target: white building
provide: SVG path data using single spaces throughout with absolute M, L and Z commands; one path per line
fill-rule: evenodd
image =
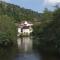
M 30 35 L 30 33 L 34 30 L 32 28 L 33 24 L 26 21 L 24 23 L 23 21 L 20 25 L 19 23 L 18 30 L 18 36 L 21 35 Z

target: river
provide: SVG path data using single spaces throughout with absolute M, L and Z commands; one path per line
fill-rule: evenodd
M 18 44 L 19 53 L 16 55 L 15 60 L 40 60 L 41 59 L 38 52 L 34 51 L 33 48 L 33 41 L 31 37 L 26 37 L 22 38 L 18 38 L 17 42 Z
M 49 53 L 49 54 L 42 52 L 38 52 L 37 50 L 33 49 L 33 42 L 34 44 L 32 37 L 25 37 L 21 38 L 18 38 L 17 41 L 18 47 L 18 51 L 16 55 L 15 53 L 15 49 L 13 48 L 8 49 L 4 48 L 5 49 L 0 49 L 0 60 L 60 60 L 60 57 L 58 55 L 57 57 L 58 53 L 57 55 L 52 54 Z M 4 50 L 4 52 L 1 51 Z
M 18 40 L 17 40 L 19 52 L 16 56 L 14 60 L 60 60 L 60 59 L 57 55 L 44 53 L 42 51 L 41 53 L 33 49 L 33 43 L 34 43 L 32 38 L 30 37 L 26 37 L 22 38 L 18 38 Z

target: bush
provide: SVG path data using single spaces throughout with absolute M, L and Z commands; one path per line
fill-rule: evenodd
M 12 44 L 10 43 L 14 43 L 15 44 L 16 43 L 17 35 L 17 31 L 14 20 L 12 19 L 14 18 L 9 17 L 6 15 L 1 15 L 0 18 L 0 45 L 4 46 L 8 46 Z

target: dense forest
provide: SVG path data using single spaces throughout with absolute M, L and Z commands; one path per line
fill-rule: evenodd
M 28 20 L 33 21 L 39 21 L 40 19 L 40 14 L 37 12 L 33 11 L 30 9 L 26 9 L 19 6 L 13 4 L 7 3 L 0 1 L 0 15 L 9 15 L 7 16 L 11 17 L 15 19 L 15 22 L 19 22 L 23 20 L 27 20 L 30 21 Z

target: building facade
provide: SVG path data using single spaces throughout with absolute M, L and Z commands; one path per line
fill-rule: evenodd
M 32 26 L 34 25 L 30 22 L 24 21 L 25 22 L 21 22 L 18 27 L 18 36 L 22 35 L 25 36 L 29 36 L 33 31 Z

